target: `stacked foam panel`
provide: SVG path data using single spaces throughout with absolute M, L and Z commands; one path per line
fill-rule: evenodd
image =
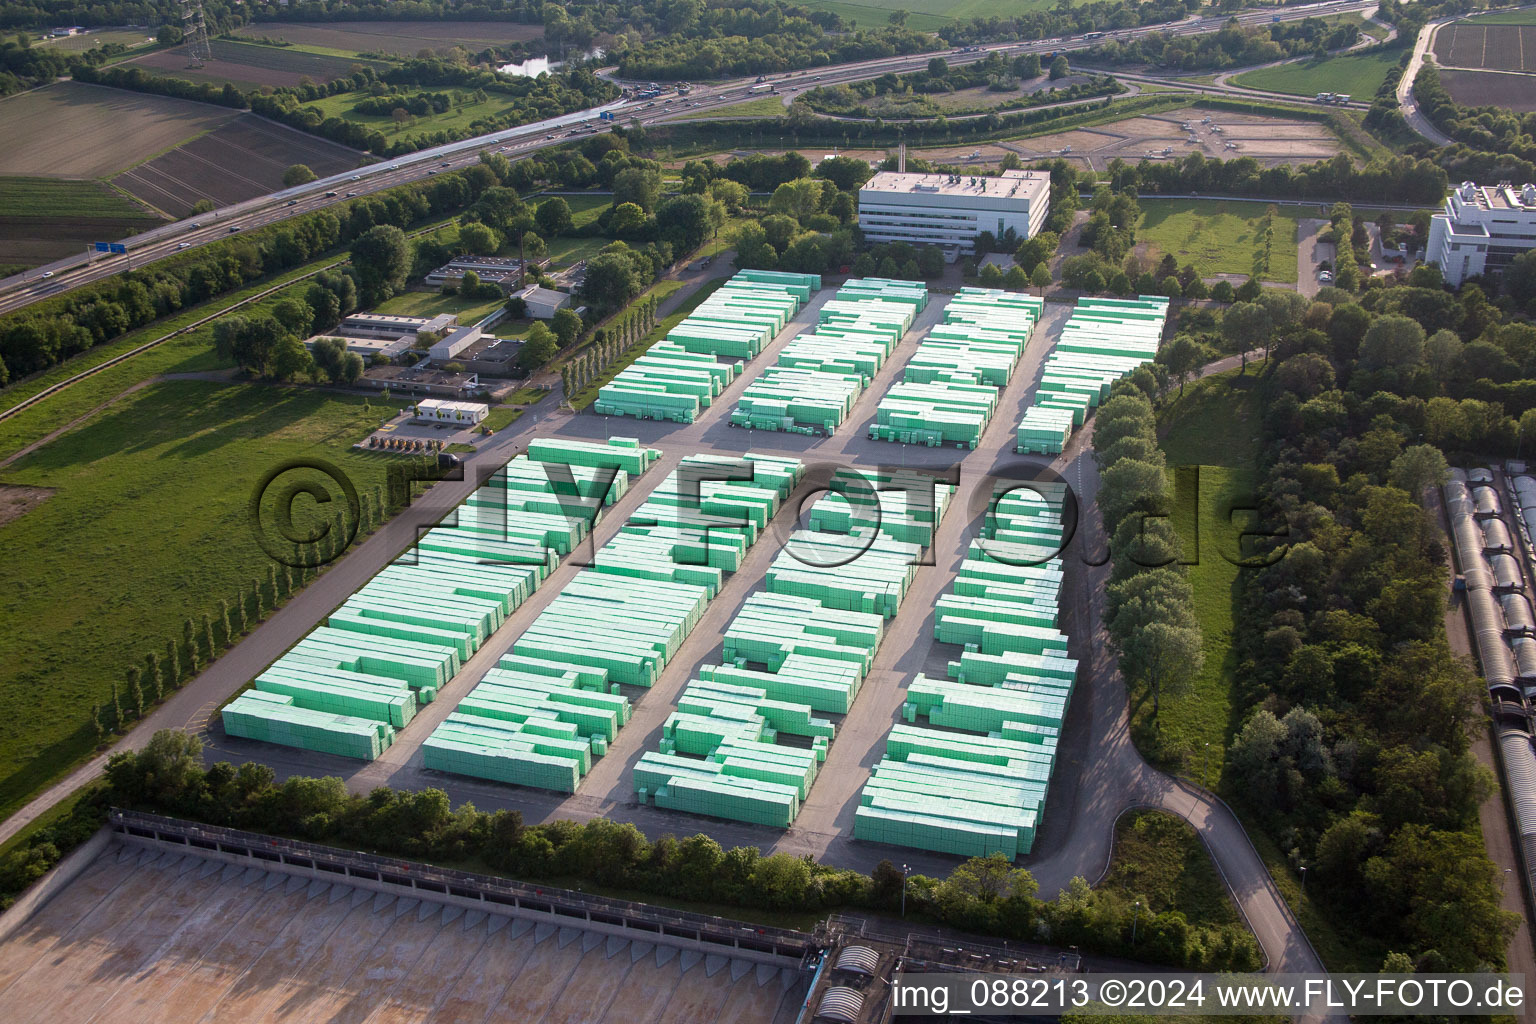
M 894 474 L 871 481 L 881 490 L 852 488 L 848 478 L 833 483 L 853 500 L 825 496 L 813 506 L 812 520 L 821 526 L 801 533 L 798 551 L 813 562 L 814 583 L 797 578 L 778 561 L 771 570 L 767 590 L 750 595 L 723 635 L 722 664 L 702 666 L 664 727 L 659 751 L 645 754 L 634 775 L 639 801 L 707 816 L 785 827 L 793 821 L 834 736 L 834 723 L 813 713 L 848 714 L 885 634 L 885 618 L 892 613 L 954 490 L 917 474 Z M 823 566 L 805 544 L 812 539 L 830 544 L 838 566 Z M 868 592 L 871 578 L 895 598 L 887 609 Z M 830 588 L 832 576 L 855 580 L 856 594 Z M 810 746 L 778 744 L 782 734 L 811 738 Z M 917 543 L 895 539 L 911 535 L 923 538 Z M 860 568 L 867 558 L 875 568 Z
M 1045 483 L 999 495 L 948 592 L 937 601 L 935 632 L 940 641 L 964 645 L 958 660 L 949 663 L 947 680 L 918 675 L 909 685 L 901 723 L 887 737 L 886 753 L 863 790 L 854 823 L 856 837 L 908 847 L 971 856 L 1001 852 L 1011 858 L 1030 851 L 1039 824 L 1076 673 L 1077 663 L 1066 656 L 1065 637 L 1056 630 L 1062 571 L 1059 557 L 1065 485 Z
M 795 337 L 780 351 L 776 364 L 747 386 L 729 421 L 732 425 L 764 430 L 831 434 L 846 419 L 858 398 L 897 345 L 927 301 L 926 290 L 919 284 L 868 279 L 849 281 L 819 311 L 816 331 Z
M 944 323 L 932 328 L 903 370 L 903 380 L 896 383 L 878 405 L 876 422 L 870 426 L 870 438 L 934 446 L 951 443 L 974 449 L 995 410 L 1001 389 L 1007 385 L 1024 352 L 1044 308 L 1042 299 L 998 290 L 966 288 L 946 306 Z
M 1025 412 L 1017 431 L 1016 450 L 1021 453 L 1060 454 L 1072 432 L 1109 394 L 1111 385 L 1156 355 L 1167 316 L 1167 298 L 1143 296 L 1135 300 L 1080 298 L 1045 364 L 1041 380 L 1032 405 Z
M 600 414 L 690 423 L 735 379 L 744 362 L 756 357 L 778 332 L 783 329 L 820 286 L 820 276 L 782 272 L 742 271 L 701 303 L 692 313 L 600 390 L 593 409 Z M 743 362 L 720 362 L 721 357 Z
M 750 454 L 741 459 L 699 455 L 685 458 L 597 553 L 591 566 L 579 573 L 526 629 L 496 669 L 491 670 L 458 706 L 454 731 L 436 733 L 423 744 L 429 768 L 569 792 L 629 718 L 629 701 L 619 693 L 619 684 L 651 687 L 684 642 L 725 580 L 803 475 L 799 461 Z M 557 731 L 560 743 L 529 747 L 530 720 L 540 729 Z M 570 777 L 567 764 L 551 775 L 550 757 L 573 761 L 576 774 Z M 493 724 L 466 732 L 464 719 L 491 719 Z M 583 743 L 591 753 L 573 759 L 561 751 L 578 752 Z
M 406 726 L 517 607 L 535 591 L 559 559 L 584 537 L 604 507 L 626 491 L 632 470 L 643 471 L 660 454 L 625 438 L 608 442 L 536 441 L 530 446 L 536 457 L 519 456 L 497 473 L 439 525 L 425 532 L 412 548 L 359 589 L 320 626 L 254 679 L 255 690 L 286 700 L 245 705 L 222 716 L 229 734 L 337 753 L 337 745 L 360 756 L 377 756 L 354 739 L 378 724 L 387 731 L 381 742 L 387 748 L 395 730 Z M 258 725 L 263 714 L 290 724 L 300 710 L 328 717 L 305 719 L 302 728 Z M 330 731 L 341 737 L 334 742 L 323 737 Z

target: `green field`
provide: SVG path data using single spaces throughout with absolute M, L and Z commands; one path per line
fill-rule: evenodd
M 825 11 L 836 14 L 846 22 L 860 29 L 876 29 L 889 25 L 888 19 L 895 6 L 882 6 L 878 4 L 862 4 L 842 2 L 842 0 L 803 0 L 802 5 L 815 11 Z M 901 5 L 910 11 L 906 24 L 907 28 L 914 31 L 937 31 L 953 23 L 956 18 L 944 14 L 918 13 L 911 10 L 912 5 Z
M 3 484 L 51 489 L 47 499 L 0 528 L 0 543 L 29 557 L 10 560 L 0 572 L 0 612 L 8 626 L 0 635 L 0 698 L 8 712 L 0 726 L 0 814 L 10 813 L 29 794 L 90 751 L 96 740 L 88 716 L 128 667 L 181 633 L 182 619 L 218 610 L 218 602 L 265 573 L 270 562 L 253 536 L 245 505 L 262 474 L 296 457 L 320 457 L 333 463 L 364 492 L 384 483 L 384 462 L 349 447 L 388 415 L 380 401 L 304 389 L 180 379 L 155 383 L 125 396 L 83 425 L 0 472 Z
M 1485 25 L 1536 25 L 1536 8 L 1513 11 L 1495 12 L 1469 17 L 1467 21 Z
M 1369 102 L 1384 81 L 1389 70 L 1397 66 L 1401 50 L 1388 50 L 1384 52 L 1326 57 L 1321 60 L 1309 60 L 1246 72 L 1231 79 L 1231 83 L 1243 87 L 1311 97 L 1320 92 L 1345 93 L 1358 100 Z
M 153 41 L 154 31 L 139 29 L 94 29 L 83 35 L 55 38 L 33 34 L 34 45 L 52 48 L 70 52 L 82 52 L 110 43 L 118 43 L 132 48 Z
M 1232 700 L 1236 657 L 1232 649 L 1232 630 L 1245 572 L 1231 562 L 1241 556 L 1233 539 L 1231 507 L 1251 504 L 1259 436 L 1258 366 L 1250 366 L 1246 376 L 1232 370 L 1188 385 L 1182 398 L 1171 400 L 1158 416 L 1162 444 L 1173 479 L 1175 466 L 1199 466 L 1199 532 L 1198 563 L 1187 567 L 1201 629 L 1205 659 L 1202 671 L 1183 693 L 1163 695 L 1157 723 L 1150 721 L 1150 702 L 1132 693 L 1133 730 L 1143 753 L 1162 767 L 1199 779 L 1203 773 L 1210 788 L 1217 788 L 1222 773 L 1223 753 L 1244 709 L 1233 708 Z M 1186 548 L 1193 548 L 1191 534 L 1180 521 Z M 1197 553 L 1186 549 L 1185 558 Z
M 782 117 L 787 110 L 778 95 L 770 95 L 715 109 L 690 112 L 678 120 L 703 119 L 713 119 L 723 117 Z
M 867 29 L 886 25 L 891 12 L 900 8 L 908 11 L 907 28 L 917 31 L 935 30 L 955 21 L 989 17 L 1009 17 L 1032 12 L 1049 10 L 1055 6 L 1054 0 L 869 0 L 865 3 L 848 3 L 843 0 L 802 0 L 802 5 L 811 9 L 830 11 Z M 1078 6 L 1082 0 L 1074 0 L 1073 6 Z
M 451 108 L 444 113 L 415 118 L 403 125 L 396 124 L 389 115 L 366 115 L 355 112 L 352 108 L 364 95 L 343 93 L 323 98 L 304 105 L 318 108 L 327 117 L 334 116 L 379 129 L 387 138 L 412 138 L 441 131 L 452 133 L 458 130 L 468 130 L 472 123 L 481 119 L 499 117 L 511 109 L 519 107 L 521 101 L 516 98 L 500 94 L 491 94 L 484 102 L 470 102 Z M 449 91 L 426 87 L 409 87 L 407 93 Z
M 1202 277 L 1218 274 L 1251 275 L 1259 242 L 1258 232 L 1267 208 L 1259 203 L 1222 203 L 1218 201 L 1141 199 L 1143 215 L 1136 234 L 1138 244 L 1145 243 L 1152 255 L 1172 254 L 1181 266 L 1191 262 Z M 1296 208 L 1279 208 L 1276 219 L 1267 280 L 1282 283 L 1295 283 L 1297 272 Z
M 444 295 L 437 291 L 407 291 L 392 297 L 371 310 L 383 314 L 431 318 L 444 313 L 457 313 L 461 325 L 472 325 L 492 313 L 503 304 L 503 300 L 466 299 L 456 294 Z
M 1154 915 L 1170 910 L 1182 912 L 1192 925 L 1211 927 L 1240 924 L 1240 917 L 1202 842 L 1187 821 L 1168 813 L 1151 809 L 1128 812 L 1117 822 L 1113 858 L 1108 872 L 1100 885 L 1101 889 L 1120 890 L 1143 903 L 1143 910 Z
M 0 214 L 6 217 L 55 218 L 127 218 L 155 222 L 160 219 L 122 193 L 98 181 L 16 176 L 0 176 Z

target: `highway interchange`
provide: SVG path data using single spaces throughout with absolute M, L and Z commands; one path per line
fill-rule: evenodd
M 622 124 L 655 125 L 737 104 L 750 97 L 755 77 L 696 86 L 690 95 L 670 101 L 623 99 L 584 110 L 398 157 L 181 220 L 123 240 L 127 255 L 78 254 L 0 281 L 0 314 L 177 252 L 324 207 L 478 162 L 481 152 L 502 152 L 517 158 Z M 1012 56 L 1081 50 L 1112 40 L 1126 40 L 1161 32 L 1188 35 L 1215 32 L 1233 18 L 1243 25 L 1296 20 L 1317 16 L 1375 12 L 1377 0 L 1334 0 L 1322 3 L 1240 13 L 1234 16 L 1192 17 L 1181 22 L 1084 35 L 925 52 L 764 76 L 787 101 L 805 90 L 920 70 L 936 55 L 955 65 L 977 62 L 995 53 Z

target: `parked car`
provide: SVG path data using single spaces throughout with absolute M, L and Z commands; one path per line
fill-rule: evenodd
M 1327 284 L 1332 282 L 1334 278 L 1333 272 L 1324 270 L 1319 272 L 1318 278 L 1321 283 Z

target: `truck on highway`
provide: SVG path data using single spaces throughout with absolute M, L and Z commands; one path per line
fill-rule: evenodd
M 763 84 L 756 84 L 750 87 L 749 93 L 756 95 L 764 95 L 772 93 L 776 93 L 776 85 L 768 82 Z
M 613 121 L 615 118 L 613 111 L 607 110 L 600 112 L 599 119 L 605 121 Z

